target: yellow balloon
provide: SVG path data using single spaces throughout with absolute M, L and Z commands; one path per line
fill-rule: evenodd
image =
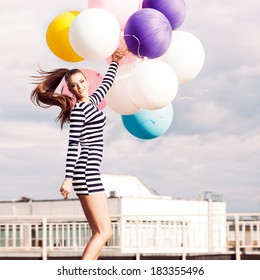
M 73 49 L 70 43 L 69 36 L 69 29 L 72 22 L 75 18 L 80 12 L 76 11 L 68 11 L 56 17 L 49 25 L 46 34 L 46 38 L 47 44 L 49 48 L 56 56 L 65 61 L 72 62 L 78 62 L 84 60 L 84 58 L 80 57 Z

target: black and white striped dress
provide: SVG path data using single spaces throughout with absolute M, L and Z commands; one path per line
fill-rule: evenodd
M 89 195 L 105 191 L 101 181 L 99 168 L 102 160 L 103 150 L 103 129 L 106 122 L 106 118 L 103 112 L 96 107 L 99 104 L 114 82 L 118 66 L 118 62 L 111 62 L 111 63 L 101 85 L 89 98 L 89 102 L 87 103 L 82 101 L 77 103 L 72 110 L 70 118 L 70 125 L 68 151 L 66 162 L 66 171 L 65 178 L 72 179 L 73 186 L 74 190 L 77 195 Z M 80 153 L 79 150 L 79 145 L 80 147 Z

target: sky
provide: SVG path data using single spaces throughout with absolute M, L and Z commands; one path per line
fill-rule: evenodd
M 172 102 L 174 114 L 172 125 L 165 134 L 153 140 L 141 140 L 128 133 L 122 124 L 121 116 L 106 106 L 104 110 L 107 117 L 107 124 L 105 128 L 105 148 L 101 172 L 105 173 L 137 176 L 147 187 L 162 195 L 168 195 L 178 199 L 198 199 L 203 192 L 213 192 L 222 196 L 227 205 L 227 212 L 260 212 L 260 78 L 260 20 L 259 16 L 260 2 L 256 0 L 251 0 L 249 5 L 243 1 L 227 0 L 186 0 L 187 10 L 185 21 L 179 29 L 194 34 L 201 42 L 205 50 L 205 62 L 201 71 L 194 79 L 180 86 L 176 97 Z M 0 54 L 2 73 L 0 77 L 2 86 L 0 102 L 0 201 L 20 199 L 23 195 L 34 199 L 60 199 L 59 189 L 64 177 L 68 135 L 68 125 L 61 131 L 59 124 L 55 120 L 59 111 L 58 108 L 43 109 L 33 105 L 29 97 L 33 87 L 28 77 L 35 74 L 39 66 L 44 69 L 84 67 L 99 70 L 103 69 L 103 62 L 92 62 L 68 63 L 56 57 L 47 46 L 45 38 L 46 30 L 51 21 L 61 13 L 71 10 L 82 11 L 87 8 L 87 1 L 79 0 L 47 0 L 43 1 L 27 0 L 1 0 L 0 21 L 1 50 Z

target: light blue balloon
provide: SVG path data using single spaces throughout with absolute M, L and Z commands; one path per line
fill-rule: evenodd
M 173 116 L 173 111 L 172 104 L 170 104 L 165 107 L 155 110 L 146 110 L 142 109 L 136 113 L 131 115 L 123 115 L 121 116 L 123 124 L 127 131 L 136 137 L 141 139 L 148 140 L 156 138 L 162 135 L 167 131 L 170 126 L 172 122 Z

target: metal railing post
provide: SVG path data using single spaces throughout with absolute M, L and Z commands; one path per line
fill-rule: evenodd
M 139 236 L 142 236 L 142 233 L 140 233 L 140 220 L 138 215 L 136 218 L 136 260 L 140 260 L 140 249 L 139 240 Z
M 42 258 L 43 260 L 47 260 L 47 221 L 46 217 L 43 217 L 42 232 Z
M 187 244 L 186 243 L 185 228 L 185 218 L 186 217 L 182 216 L 182 244 L 183 248 L 182 253 L 182 260 L 186 260 L 186 248 Z
M 241 257 L 240 252 L 241 254 L 240 249 L 240 241 L 239 226 L 239 217 L 237 214 L 235 217 L 235 250 L 236 260 L 240 260 Z

